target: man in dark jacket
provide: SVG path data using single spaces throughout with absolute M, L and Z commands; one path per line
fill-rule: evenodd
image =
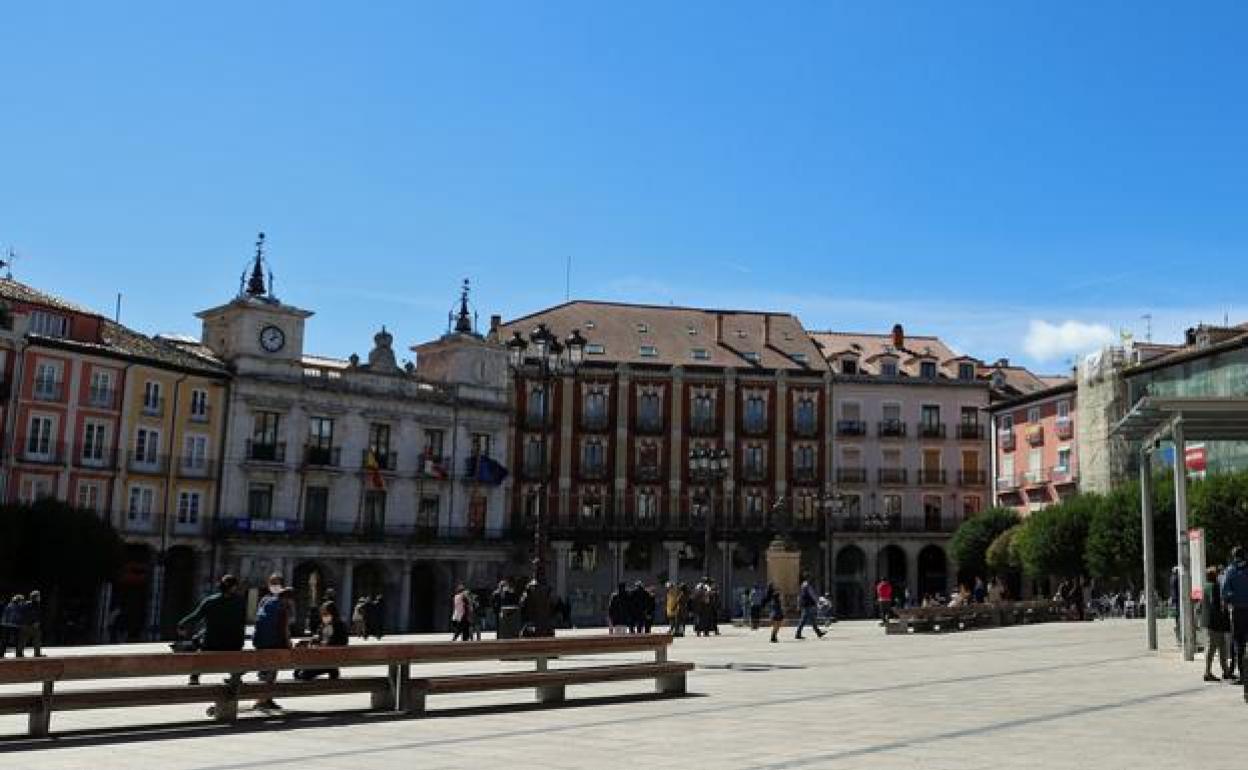
M 1221 680 L 1212 674 L 1212 664 L 1215 654 L 1218 656 L 1223 679 L 1229 679 L 1228 656 L 1229 619 L 1221 595 L 1221 591 L 1218 581 L 1218 573 L 1216 567 L 1211 567 L 1206 570 L 1206 578 L 1203 588 L 1200 606 L 1200 615 L 1201 625 L 1207 630 L 1208 640 L 1204 680 L 1208 682 L 1216 682 Z
M 607 610 L 609 633 L 615 633 L 618 627 L 628 625 L 628 611 L 627 586 L 623 583 L 619 583 L 615 592 L 611 594 L 608 601 Z
M 1244 698 L 1248 703 L 1248 676 L 1245 676 L 1244 667 L 1245 657 L 1244 650 L 1248 640 L 1248 562 L 1245 558 L 1245 552 L 1243 546 L 1236 546 L 1232 552 L 1232 562 L 1223 575 L 1221 598 L 1230 610 L 1231 630 L 1236 659 L 1234 663 L 1239 672 L 1240 679 L 1244 686 Z
M 196 634 L 199 640 L 199 649 L 210 651 L 240 651 L 243 647 L 245 635 L 246 607 L 244 600 L 237 592 L 238 580 L 232 575 L 227 574 L 220 579 L 217 592 L 205 597 L 193 611 L 177 623 L 179 634 L 185 636 L 202 626 L 202 630 Z M 199 684 L 199 675 L 192 674 L 190 684 Z M 232 684 L 240 677 L 237 673 L 229 677 Z

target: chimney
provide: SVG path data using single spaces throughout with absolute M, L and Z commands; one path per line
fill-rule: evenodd
M 905 346 L 905 338 L 903 326 L 899 323 L 893 326 L 892 331 L 892 344 L 895 349 L 902 350 Z
M 1196 328 L 1189 328 L 1185 330 L 1185 343 L 1187 346 L 1191 346 L 1195 345 L 1196 339 Z

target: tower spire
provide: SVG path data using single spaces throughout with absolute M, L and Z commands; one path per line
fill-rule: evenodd
M 469 279 L 465 278 L 463 281 L 460 300 L 460 305 L 454 328 L 455 332 L 459 333 L 472 334 L 474 330 L 472 318 L 468 306 L 468 297 L 470 289 Z
M 255 297 L 263 297 L 267 294 L 263 264 L 263 255 L 265 236 L 264 232 L 259 232 L 256 243 L 256 251 L 250 277 L 247 283 L 246 294 Z

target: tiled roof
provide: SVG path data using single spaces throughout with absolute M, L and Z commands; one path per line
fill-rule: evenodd
M 749 368 L 754 367 L 803 371 L 824 371 L 825 363 L 796 316 L 782 313 L 629 304 L 578 300 L 560 305 L 502 324 L 499 329 L 499 341 L 506 342 L 516 330 L 527 336 L 538 323 L 545 323 L 561 340 L 577 328 L 588 341 L 585 359 L 589 362 Z
M 56 296 L 48 294 L 32 287 L 9 278 L 0 278 L 0 299 L 16 302 L 41 305 L 66 312 L 97 316 L 101 316 L 98 312 Z
M 971 357 L 960 355 L 937 337 L 927 336 L 904 335 L 902 348 L 894 348 L 892 334 L 826 331 L 811 332 L 811 336 L 829 361 L 836 361 L 844 357 L 856 355 L 858 359 L 858 370 L 862 375 L 880 374 L 881 358 L 897 357 L 899 375 L 918 377 L 922 360 L 935 360 L 939 372 L 949 379 L 957 379 L 957 364 L 961 361 L 976 361 Z

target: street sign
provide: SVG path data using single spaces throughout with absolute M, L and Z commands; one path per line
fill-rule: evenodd
M 1203 588 L 1206 559 L 1204 533 L 1203 528 L 1191 528 L 1188 532 L 1191 570 L 1191 600 L 1196 601 L 1201 601 L 1203 594 Z
M 1207 468 L 1207 456 L 1205 444 L 1201 443 L 1199 444 L 1188 444 L 1185 448 L 1185 463 L 1186 467 L 1189 472 L 1203 473 Z

